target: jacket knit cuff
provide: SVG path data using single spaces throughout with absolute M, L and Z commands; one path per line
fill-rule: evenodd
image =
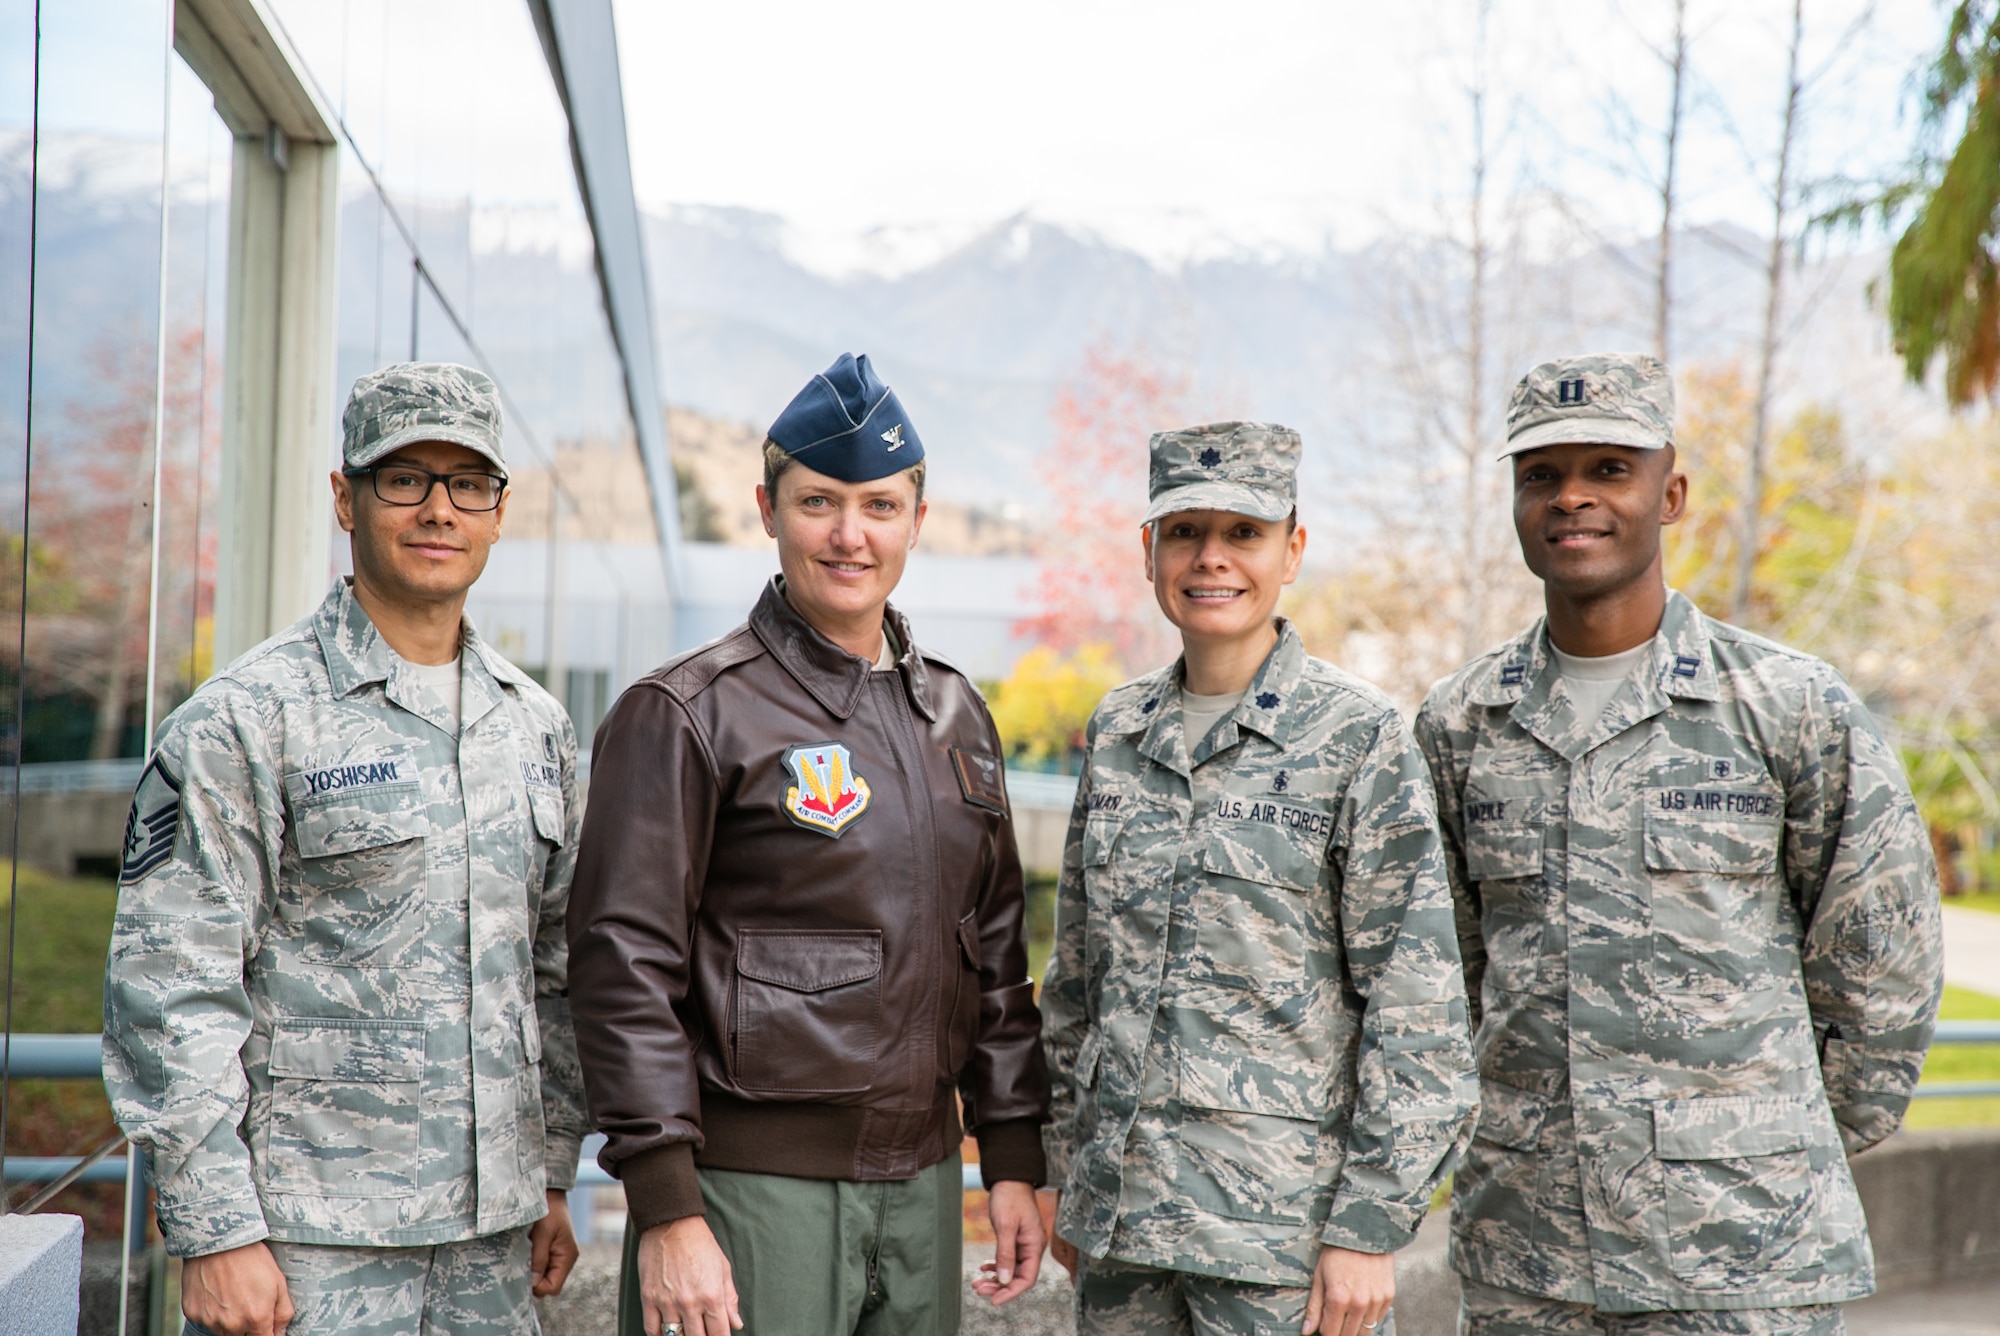
M 979 1149 L 982 1180 L 988 1189 L 1000 1181 L 1023 1181 L 1039 1189 L 1048 1181 L 1040 1124 L 1034 1119 L 1019 1119 L 993 1123 L 981 1127 L 975 1134 Z
M 640 1232 L 682 1218 L 704 1214 L 704 1205 L 695 1168 L 692 1142 L 676 1142 L 656 1146 L 626 1159 L 617 1166 L 617 1175 L 624 1185 L 632 1228 Z

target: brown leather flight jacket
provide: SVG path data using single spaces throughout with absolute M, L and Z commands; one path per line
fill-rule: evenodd
M 905 620 L 888 613 L 903 652 L 895 672 L 880 672 L 829 642 L 790 607 L 774 579 L 744 626 L 667 664 L 628 688 L 598 730 L 568 921 L 571 1005 L 593 1120 L 609 1139 L 599 1161 L 622 1181 L 638 1229 L 703 1211 L 694 1166 L 851 1181 L 907 1179 L 954 1151 L 962 1138 L 954 1094 L 961 1094 L 986 1181 L 1044 1181 L 1039 1126 L 1048 1120 L 1049 1089 L 1022 936 L 1022 880 L 994 726 L 978 692 L 956 669 L 915 647 Z

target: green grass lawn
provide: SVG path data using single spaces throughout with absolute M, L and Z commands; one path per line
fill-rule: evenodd
M 1926 1082 L 2000 1080 L 2000 1045 L 1951 1045 L 1933 1046 L 1922 1075 Z M 1911 1128 L 1932 1128 L 1978 1126 L 2000 1126 L 2000 1096 L 1956 1099 L 1925 1099 L 1913 1101 L 1906 1122 Z M 1939 1018 L 1946 1020 L 2000 1020 L 2000 998 L 1946 985 Z
M 11 1022 L 15 1033 L 95 1033 L 101 1030 L 103 975 L 118 890 L 112 881 L 89 878 L 60 879 L 25 867 L 18 870 L 13 899 Z M 79 1154 L 98 1144 L 115 1130 L 102 1086 L 94 1081 L 22 1080 L 13 1081 L 8 1094 L 7 1153 L 49 1155 Z M 80 1185 L 60 1195 L 48 1208 L 83 1215 L 89 1239 L 117 1238 L 123 1189 L 115 1184 Z M 7 910 L 7 886 L 0 878 L 0 915 Z M 26 1188 L 9 1184 L 9 1196 L 18 1198 Z M 0 982 L 6 982 L 4 958 L 0 957 Z M 0 948 L 5 946 L 4 921 L 0 921 Z
M 1946 897 L 1942 902 L 1947 906 L 1967 908 L 2000 915 L 2000 892 L 1984 893 Z
M 103 975 L 118 889 L 113 881 L 87 878 L 61 879 L 23 867 L 18 872 L 15 897 L 12 998 L 12 1027 L 15 1032 L 98 1032 L 101 1028 Z M 0 912 L 6 908 L 6 887 L 0 882 Z

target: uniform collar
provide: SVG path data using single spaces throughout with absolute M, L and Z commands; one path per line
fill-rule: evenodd
M 333 694 L 342 698 L 365 686 L 380 684 L 393 702 L 445 729 L 448 721 L 427 707 L 428 696 L 400 671 L 401 660 L 388 645 L 354 595 L 350 577 L 338 577 L 314 617 L 313 626 L 327 667 Z M 461 691 L 460 728 L 467 727 L 500 703 L 506 687 L 523 688 L 533 681 L 489 646 L 477 632 L 469 616 L 461 620 Z
M 1511 717 L 1530 733 L 1572 759 L 1625 728 L 1665 711 L 1674 700 L 1720 700 L 1720 688 L 1711 653 L 1707 619 L 1683 594 L 1669 588 L 1660 626 L 1651 643 L 1651 654 L 1634 681 L 1630 680 L 1599 718 L 1580 728 L 1571 717 L 1567 692 L 1556 689 L 1562 675 L 1548 636 L 1545 615 L 1494 654 L 1468 687 L 1468 699 L 1476 705 L 1511 708 Z
M 1144 733 L 1137 747 L 1143 756 L 1186 777 L 1193 766 L 1239 741 L 1241 730 L 1249 729 L 1282 748 L 1287 745 L 1297 726 L 1294 704 L 1303 677 L 1306 653 L 1297 631 L 1287 619 L 1277 618 L 1278 639 L 1245 692 L 1242 701 L 1211 735 L 1215 744 L 1191 754 L 1177 695 L 1185 679 L 1185 658 L 1133 683 L 1099 725 L 1099 733 Z M 1196 739 L 1193 744 L 1197 749 L 1208 739 Z
M 753 632 L 773 656 L 826 711 L 842 721 L 852 717 L 874 668 L 872 663 L 848 653 L 825 637 L 793 608 L 783 594 L 783 576 L 775 576 L 764 589 L 748 621 Z M 896 667 L 913 706 L 929 723 L 936 721 L 926 663 L 916 646 L 908 621 L 890 605 L 884 612 L 902 651 Z

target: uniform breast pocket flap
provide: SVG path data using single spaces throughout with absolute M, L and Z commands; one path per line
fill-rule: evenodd
M 1202 857 L 1205 871 L 1223 876 L 1280 887 L 1292 892 L 1305 893 L 1315 889 L 1325 864 L 1325 837 L 1301 836 L 1282 826 L 1247 821 L 1226 823 L 1211 833 Z
M 268 1069 L 272 1082 L 272 1110 L 261 1168 L 265 1185 L 273 1192 L 335 1197 L 400 1197 L 415 1192 L 419 1154 L 419 1097 L 425 1062 L 425 1024 L 420 1021 L 286 1019 L 274 1025 Z
M 1729 793 L 1726 800 L 1735 806 L 1723 807 L 1724 796 L 1684 790 L 1662 790 L 1652 795 L 1644 826 L 1644 859 L 1650 870 L 1744 876 L 1775 873 L 1781 832 L 1782 804 L 1776 796 L 1757 792 Z M 1677 800 L 1685 804 L 1690 798 L 1710 805 L 1698 811 L 1670 805 Z
M 424 838 L 429 832 L 428 811 L 419 785 L 415 781 L 353 789 L 300 804 L 295 798 L 293 809 L 294 832 L 300 856 L 307 859 L 327 858 Z
M 1464 836 L 1467 873 L 1475 881 L 1497 881 L 1539 876 L 1543 870 L 1544 827 L 1539 803 L 1528 799 L 1478 799 L 1469 797 L 1464 806 Z
M 562 792 L 531 785 L 529 792 L 530 802 L 537 836 L 560 848 L 565 843 L 565 806 Z
M 1110 864 L 1114 847 L 1123 824 L 1123 815 L 1098 813 L 1087 816 L 1082 839 L 1082 865 L 1086 867 L 1102 867 Z

